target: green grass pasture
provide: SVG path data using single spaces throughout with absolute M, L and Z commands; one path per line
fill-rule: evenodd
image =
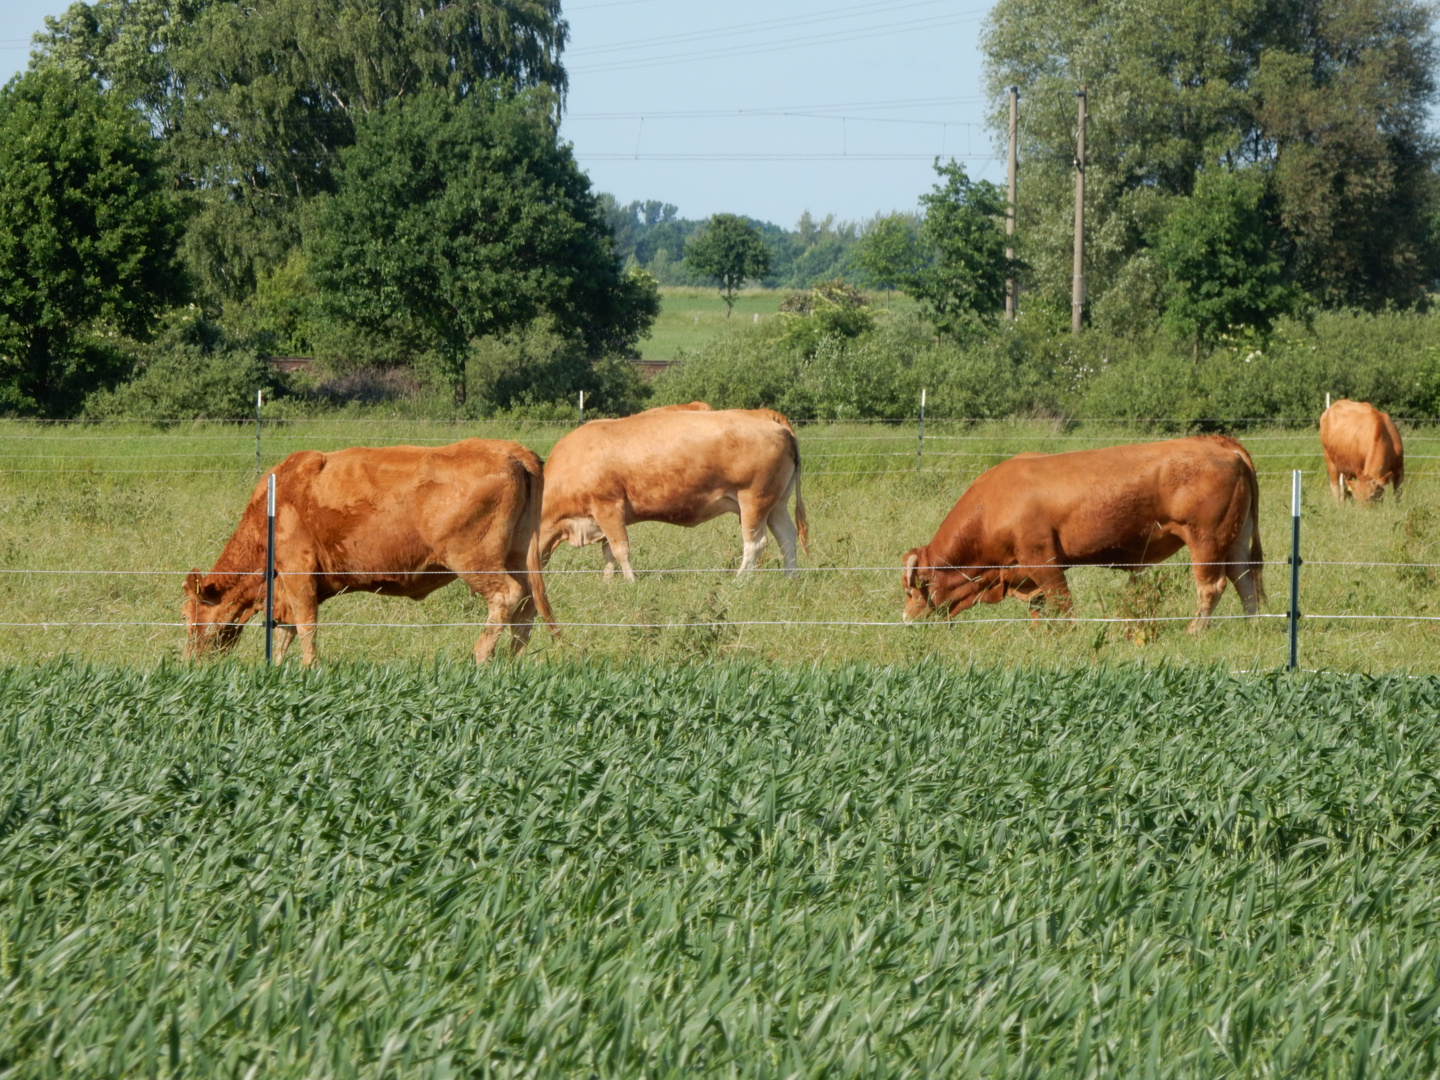
M 1126 666 L 1056 672 L 917 666 L 810 669 L 728 662 L 709 665 L 336 666 L 309 673 L 225 666 L 129 668 L 59 664 L 0 669 L 0 1075 L 12 1077 L 1074 1077 L 1429 1077 L 1440 1067 L 1440 897 L 1439 682 L 1399 677 L 1228 675 L 1224 671 Z
M 931 656 L 962 665 L 1172 661 L 1265 670 L 1284 663 L 1287 651 L 1284 620 L 1220 621 L 1204 636 L 1183 632 L 1196 600 L 1184 554 L 1137 578 L 1099 568 L 1072 571 L 1078 621 L 1029 622 L 1019 601 L 977 606 L 953 621 L 901 627 L 899 569 L 905 550 L 928 540 L 965 485 L 981 470 L 1023 449 L 1059 450 L 1141 439 L 1137 429 L 1024 422 L 971 425 L 930 422 L 922 471 L 915 474 L 916 428 L 881 425 L 817 425 L 800 429 L 813 549 L 796 581 L 782 576 L 773 543 L 762 574 L 743 582 L 732 576 L 741 553 L 737 518 L 727 516 L 694 530 L 645 523 L 632 529 L 633 562 L 643 576 L 633 585 L 601 582 L 599 548 L 559 550 L 547 580 L 557 616 L 568 625 L 562 643 L 538 632 L 531 648 L 537 660 L 741 657 L 802 663 L 912 663 Z M 179 656 L 181 577 L 192 566 L 209 567 L 233 529 L 255 478 L 253 429 L 233 425 L 41 427 L 11 423 L 0 428 L 0 595 L 0 654 L 3 663 L 67 656 L 96 661 L 145 664 Z M 1440 616 L 1440 438 L 1429 428 L 1407 431 L 1408 484 L 1404 499 L 1372 508 L 1331 504 L 1314 431 L 1266 428 L 1242 434 L 1260 470 L 1270 615 L 1288 607 L 1289 469 L 1304 468 L 1301 664 L 1307 667 L 1364 672 L 1440 670 L 1440 622 L 1371 616 Z M 321 607 L 320 653 L 323 660 L 466 660 L 477 632 L 484 610 L 456 583 L 421 603 L 363 595 L 336 598 Z M 567 427 L 442 424 L 374 419 L 292 423 L 265 431 L 261 460 L 267 467 L 295 449 L 448 441 L 471 435 L 516 438 L 543 454 Z M 237 654 L 247 661 L 260 657 L 261 634 L 247 630 Z M 1238 601 L 1228 591 L 1217 614 L 1238 616 Z
M 640 343 L 640 354 L 644 359 L 673 360 L 681 348 L 697 348 L 728 328 L 752 324 L 756 316 L 762 321 L 777 316 L 779 305 L 791 291 L 759 288 L 743 290 L 736 295 L 733 314 L 727 321 L 724 301 L 718 289 L 691 287 L 661 287 L 661 310 L 649 337 Z

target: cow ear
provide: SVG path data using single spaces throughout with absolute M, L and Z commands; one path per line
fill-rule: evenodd
M 904 566 L 903 577 L 903 584 L 905 588 L 912 588 L 916 587 L 918 576 L 919 555 L 916 549 L 912 549 L 907 555 Z
M 197 599 L 201 605 L 212 606 L 219 603 L 223 599 L 224 591 L 218 584 L 204 582 L 201 573 L 198 569 L 192 569 L 185 579 L 185 589 L 186 595 Z

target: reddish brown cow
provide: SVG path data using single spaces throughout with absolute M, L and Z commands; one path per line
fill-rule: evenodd
M 626 526 L 640 521 L 659 521 L 691 527 L 727 512 L 740 515 L 744 547 L 741 574 L 758 564 L 769 526 L 780 546 L 787 570 L 795 572 L 797 530 L 788 513 L 789 496 L 794 492 L 800 537 L 808 542 L 808 526 L 800 487 L 801 465 L 797 439 L 787 425 L 740 410 L 711 411 L 688 408 L 652 410 L 621 419 L 590 421 L 566 435 L 553 448 L 547 462 L 541 553 L 546 561 L 562 541 L 576 547 L 602 542 L 607 580 L 618 563 L 627 580 L 633 580 Z
M 1204 627 L 1224 591 L 1226 579 L 1234 582 L 1247 615 L 1253 615 L 1263 597 L 1262 552 L 1258 521 L 1258 486 L 1252 461 L 1240 443 L 1218 435 L 1047 455 L 1025 453 L 982 473 L 962 496 L 928 545 L 907 552 L 903 574 L 907 622 L 936 609 L 955 614 L 979 601 L 997 602 L 1009 594 L 1031 602 L 1034 616 L 1046 598 L 1064 612 L 1072 606 L 1064 567 L 1094 565 L 1134 569 L 1164 560 L 1184 546 L 1190 548 L 1200 608 L 1189 629 L 1193 632 Z
M 1396 498 L 1400 498 L 1404 476 L 1403 446 L 1400 434 L 1389 416 L 1368 403 L 1341 399 L 1331 404 L 1320 419 L 1320 436 L 1332 493 L 1337 503 L 1343 503 L 1348 491 L 1361 503 L 1377 502 L 1383 497 L 1385 484 L 1391 484 Z
M 542 466 L 536 454 L 513 442 L 472 439 L 441 447 L 352 448 L 330 453 L 303 451 L 290 455 L 276 468 L 275 621 L 281 629 L 277 651 L 281 659 L 298 630 L 304 665 L 315 662 L 318 605 L 343 592 L 364 591 L 419 600 L 459 577 L 488 604 L 488 623 L 475 644 L 476 661 L 488 661 L 505 626 L 510 625 L 517 654 L 528 640 L 536 607 L 554 634 L 555 629 L 541 573 L 539 527 L 544 493 Z M 186 577 L 184 611 L 188 633 L 187 656 L 233 646 L 243 626 L 264 604 L 267 480 L 257 484 L 236 530 L 209 574 L 194 570 Z

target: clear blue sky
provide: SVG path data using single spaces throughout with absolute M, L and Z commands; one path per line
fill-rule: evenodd
M 621 199 L 658 199 L 676 204 L 687 218 L 732 211 L 791 226 L 803 211 L 851 220 L 897 209 L 912 209 L 934 180 L 931 162 L 938 154 L 964 160 L 971 175 L 1002 182 L 1005 168 L 983 123 L 982 72 L 977 38 L 989 5 L 979 0 L 840 0 L 827 8 L 818 0 L 773 3 L 739 0 L 720 6 L 684 0 L 578 0 L 564 7 L 572 32 L 565 58 L 572 85 L 562 131 L 597 188 Z M 0 0 L 0 73 L 6 78 L 26 65 L 29 37 L 68 5 L 66 0 Z

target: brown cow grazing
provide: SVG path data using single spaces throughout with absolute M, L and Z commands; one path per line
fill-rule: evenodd
M 996 603 L 1010 593 L 1032 603 L 1032 616 L 1047 598 L 1062 612 L 1072 606 L 1064 569 L 1079 564 L 1133 569 L 1161 561 L 1188 545 L 1200 604 L 1191 632 L 1204 628 L 1224 590 L 1226 579 L 1234 582 L 1248 616 L 1264 598 L 1257 480 L 1251 459 L 1240 443 L 1217 435 L 1047 455 L 1021 454 L 981 474 L 956 503 L 929 544 L 907 552 L 903 573 L 906 622 L 938 609 L 953 615 L 979 601 Z
M 1385 484 L 1392 484 L 1396 499 L 1400 498 L 1404 476 L 1403 446 L 1400 434 L 1389 416 L 1368 403 L 1341 399 L 1329 406 L 1320 419 L 1320 436 L 1332 493 L 1337 503 L 1343 503 L 1348 491 L 1361 503 L 1377 502 L 1383 497 Z
M 459 577 L 489 604 L 488 623 L 475 644 L 476 661 L 488 661 L 506 624 L 510 626 L 517 654 L 528 640 L 536 607 L 554 634 L 555 629 L 541 573 L 539 529 L 544 491 L 541 461 L 533 452 L 512 442 L 471 439 L 441 447 L 352 448 L 330 453 L 303 451 L 290 455 L 276 468 L 275 621 L 281 627 L 276 655 L 281 659 L 298 630 L 305 666 L 315 662 L 318 605 L 343 592 L 364 591 L 419 600 Z M 237 528 L 208 575 L 193 569 L 186 579 L 183 611 L 188 632 L 187 657 L 234 646 L 244 623 L 264 607 L 267 481 L 262 479 L 254 490 Z
M 687 408 L 652 410 L 620 419 L 590 421 L 558 440 L 547 461 L 541 552 L 546 561 L 562 541 L 576 547 L 602 542 L 607 580 L 612 577 L 617 561 L 627 581 L 634 581 L 626 527 L 640 521 L 659 521 L 691 527 L 728 512 L 740 515 L 744 550 L 740 573 L 757 565 L 766 541 L 767 526 L 779 543 L 788 572 L 795 573 L 797 528 L 787 512 L 790 495 L 794 492 L 799 536 L 808 548 L 808 525 L 800 487 L 801 467 L 797 438 L 787 426 L 742 410 L 709 411 Z

